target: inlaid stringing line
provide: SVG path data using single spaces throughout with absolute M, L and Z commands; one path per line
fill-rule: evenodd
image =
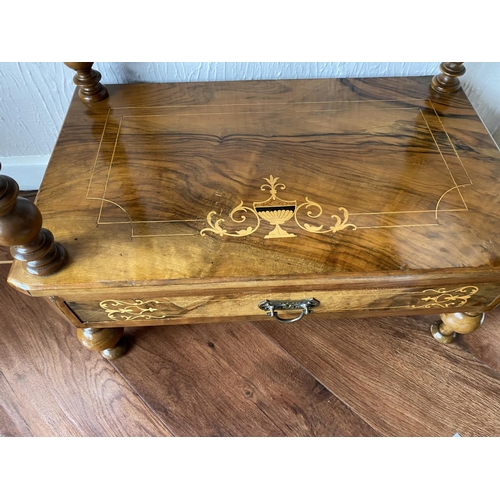
M 350 213 L 350 216 L 375 215 L 399 214 L 413 213 L 417 214 L 430 213 L 435 213 L 436 209 L 432 209 L 432 210 L 410 211 L 387 212 L 376 212 L 354 213 Z M 468 211 L 464 208 L 459 209 L 449 209 L 441 210 L 441 212 L 453 212 Z M 450 189 L 456 189 L 454 187 Z M 449 190 L 445 192 L 447 193 L 449 191 Z
M 150 235 L 134 235 L 134 229 L 133 224 L 138 223 L 159 223 L 182 222 L 197 222 L 199 219 L 148 221 L 132 221 L 102 222 L 101 219 L 105 201 L 110 202 L 117 206 L 122 210 L 130 217 L 126 211 L 120 205 L 104 198 L 109 182 L 111 170 L 124 116 L 122 115 L 120 120 L 113 150 L 112 156 L 108 169 L 103 198 L 100 198 L 101 204 L 97 224 L 102 225 L 127 224 L 132 224 L 132 237 L 182 236 L 190 236 L 190 234 Z M 410 105 L 406 107 L 388 108 L 391 109 L 403 109 L 407 110 L 418 109 L 423 118 L 426 125 L 455 186 L 443 194 L 439 200 L 434 210 L 389 212 L 354 213 L 350 216 L 361 215 L 377 215 L 411 213 L 429 213 L 436 212 L 440 202 L 444 195 L 453 189 L 457 189 L 464 205 L 465 209 L 455 209 L 443 210 L 443 212 L 468 211 L 468 207 L 459 189 L 465 185 L 458 186 L 439 146 L 421 108 L 412 107 Z M 102 144 L 105 131 L 112 109 L 147 109 L 151 107 L 140 107 L 134 108 L 113 108 L 108 111 L 104 128 L 100 141 L 89 184 L 87 191 L 87 198 L 90 190 Z M 280 105 L 320 104 L 340 102 L 350 103 L 353 102 L 394 102 L 397 100 L 374 100 L 372 101 L 333 101 L 298 103 L 272 103 Z M 421 224 L 419 225 L 365 226 L 359 227 L 357 229 L 385 228 L 398 227 L 417 227 L 430 226 L 439 224 Z M 470 178 L 453 145 L 440 119 L 439 120 L 457 156 L 470 181 Z M 154 108 L 185 108 L 191 106 L 158 106 Z M 127 115 L 127 117 L 136 117 L 165 116 L 167 115 Z M 339 109 L 315 110 L 315 112 L 328 112 L 339 111 Z M 245 114 L 268 113 L 269 111 L 261 112 L 242 112 Z M 236 104 L 242 106 L 256 106 L 261 104 L 247 104 Z M 225 105 L 202 105 L 205 106 L 229 106 L 233 104 L 227 104 Z M 230 112 L 226 113 L 203 113 L 206 114 L 233 114 Z M 181 116 L 197 115 L 193 113 L 186 113 Z M 425 101 L 430 103 L 435 113 L 435 109 L 431 101 Z M 310 112 L 310 109 L 305 111 L 295 111 L 300 113 L 305 112 Z M 419 98 L 410 100 L 417 101 L 423 101 Z
M 104 197 L 106 193 L 109 182 L 110 175 L 123 120 L 123 115 L 120 119 L 118 130 L 116 136 L 112 156 L 108 168 L 105 186 L 102 198 L 98 198 L 88 197 L 93 177 L 100 151 L 106 127 L 111 110 L 109 110 L 107 116 L 104 128 L 101 137 L 98 150 L 94 164 L 91 177 L 88 186 L 86 198 L 92 200 L 100 200 L 101 204 L 97 222 L 98 225 L 131 224 L 131 238 L 148 237 L 188 236 L 196 236 L 198 233 L 187 234 L 183 233 L 176 234 L 158 235 L 134 235 L 134 223 L 185 222 L 199 222 L 200 219 L 177 220 L 155 221 L 133 221 L 127 211 L 119 204 Z M 117 222 L 101 222 L 101 219 L 104 203 L 105 202 L 111 203 L 121 209 L 126 214 L 130 221 L 125 222 L 121 221 Z
M 98 223 L 99 223 L 101 216 L 105 199 L 104 199 L 107 189 L 109 181 L 112 166 L 116 149 L 117 148 L 118 140 L 123 119 L 123 116 L 120 120 L 118 129 L 115 142 L 111 159 L 108 169 L 106 181 L 104 191 L 102 196 L 100 209 L 98 217 Z
M 119 222 L 121 223 L 132 224 L 132 221 L 129 214 L 128 213 L 122 206 L 115 202 L 111 200 L 103 198 L 88 198 L 92 200 L 97 200 L 101 201 L 102 205 L 105 202 L 110 203 L 114 205 L 123 211 L 129 219 L 129 221 L 127 222 Z M 114 223 L 103 223 L 99 221 L 97 221 L 97 225 L 110 224 L 116 224 Z M 132 234 L 133 232 L 133 225 L 132 227 Z
M 131 237 L 134 238 L 143 238 L 160 237 L 164 237 L 185 236 L 199 236 L 199 232 L 194 232 L 196 233 L 180 233 L 164 234 L 144 235 L 136 235 L 132 234 Z
M 391 225 L 369 226 L 356 226 L 356 229 L 374 229 L 389 228 L 393 228 L 414 227 L 419 227 L 434 226 L 438 226 L 441 224 L 437 223 L 430 223 L 426 224 L 422 224 L 402 225 Z
M 99 144 L 98 149 L 95 160 L 93 166 L 90 178 L 86 195 L 87 200 L 96 168 L 96 167 L 104 137 L 108 121 L 111 111 L 111 109 L 109 109 L 107 114 L 105 123 Z
M 436 205 L 435 211 L 435 215 L 436 221 L 438 218 L 439 206 L 442 200 L 445 196 L 447 194 L 451 191 L 460 187 L 465 187 L 469 185 L 470 184 L 463 184 L 456 187 L 453 187 L 449 189 L 444 193 L 441 196 L 438 201 Z M 456 210 L 459 211 L 468 211 L 468 209 L 462 209 L 460 210 Z M 451 210 L 444 210 L 440 212 L 446 212 Z
M 113 222 L 107 221 L 100 221 L 98 225 L 103 225 L 126 224 L 153 224 L 160 223 L 183 222 L 205 222 L 200 217 L 196 219 L 178 220 L 171 220 L 149 221 L 143 221 L 131 220 L 126 222 L 124 221 L 111 221 Z M 120 208 L 125 211 L 121 206 Z M 104 201 L 109 201 L 108 199 Z
M 280 106 L 293 105 L 316 104 L 348 103 L 363 103 L 368 102 L 372 103 L 377 102 L 397 102 L 402 101 L 399 99 L 375 99 L 371 100 L 353 100 L 315 101 L 307 101 L 279 103 L 280 102 L 270 103 L 238 103 L 216 104 L 203 104 L 181 105 L 169 105 L 147 106 L 126 106 L 110 108 L 113 110 L 136 109 L 159 109 L 163 108 L 167 109 L 178 108 L 209 107 L 241 106 Z M 407 101 L 424 101 L 424 98 L 406 98 Z
M 457 191 L 459 194 L 466 209 L 468 211 L 468 207 L 457 184 L 452 172 L 448 164 L 445 159 L 443 154 L 429 125 L 422 110 L 420 110 L 420 112 L 424 120 L 433 140 L 444 162 Z
M 473 182 L 470 177 L 468 172 L 459 155 L 443 123 L 432 102 L 432 101 L 428 100 L 431 105 L 437 118 L 439 121 L 455 153 L 464 171 L 470 182 L 470 185 L 473 185 Z
M 90 190 L 96 167 L 108 122 L 111 112 L 115 110 L 134 109 L 150 109 L 152 106 L 140 106 L 136 107 L 117 107 L 109 109 L 101 136 L 98 149 L 92 170 L 87 191 L 87 197 Z M 397 100 L 364 100 L 362 101 L 311 101 L 291 103 L 273 103 L 269 106 L 280 105 L 278 106 L 289 105 L 316 104 L 342 103 L 377 102 L 397 102 Z M 233 103 L 231 104 L 210 104 L 200 105 L 200 107 L 208 107 L 241 106 L 262 106 L 262 103 L 257 103 L 253 104 L 249 103 Z M 179 105 L 154 106 L 154 109 L 163 108 L 169 109 L 176 108 L 188 108 L 196 106 Z M 167 116 L 167 115 L 122 115 L 122 120 L 124 116 L 130 117 Z M 421 101 L 421 98 L 409 98 L 408 101 Z M 391 108 L 392 109 L 415 109 L 417 108 L 405 107 Z M 319 110 L 322 111 L 337 111 L 335 110 Z
M 155 114 L 141 115 L 123 115 L 123 117 L 130 118 L 140 118 L 161 117 L 176 116 L 174 117 L 193 116 L 202 116 L 225 115 L 229 115 L 236 114 L 240 115 L 249 114 L 268 114 L 271 112 L 269 110 L 263 111 L 238 111 L 221 112 L 192 113 L 180 113 L 175 115 L 161 114 L 153 115 Z M 305 110 L 296 110 L 292 113 L 319 113 L 323 112 L 326 113 L 338 111 L 345 111 L 338 107 L 337 109 Z M 417 107 L 403 107 L 399 108 L 393 107 L 395 108 L 387 108 L 393 110 L 409 110 L 420 109 Z

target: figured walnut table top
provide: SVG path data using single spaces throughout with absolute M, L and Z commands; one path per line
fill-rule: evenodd
M 416 280 L 500 280 L 500 153 L 463 92 L 444 97 L 429 89 L 430 77 L 359 79 L 108 85 L 109 99 L 89 106 L 74 97 L 37 199 L 46 226 L 69 252 L 69 264 L 55 275 L 43 278 L 28 276 L 16 262 L 9 282 L 36 295 L 54 295 L 68 290 L 87 291 L 135 286 L 201 290 L 322 285 L 387 286 L 388 282 L 410 283 Z

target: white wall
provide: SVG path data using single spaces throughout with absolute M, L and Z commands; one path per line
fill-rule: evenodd
M 74 72 L 60 63 L 0 63 L 0 161 L 3 167 L 2 173 L 15 177 L 23 189 L 34 189 L 38 188 L 74 90 L 72 79 Z M 93 66 L 103 74 L 102 83 L 205 81 L 255 79 L 392 76 L 411 76 L 437 74 L 438 63 L 429 62 L 417 63 L 342 63 L 338 62 L 322 63 L 122 63 L 97 63 Z M 500 142 L 500 63 L 466 63 L 467 73 L 462 79 L 464 88 L 489 131 Z

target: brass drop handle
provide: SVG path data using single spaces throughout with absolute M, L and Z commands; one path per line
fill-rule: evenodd
M 319 301 L 313 298 L 312 298 L 295 301 L 266 300 L 260 303 L 259 304 L 259 308 L 265 311 L 267 315 L 275 318 L 279 321 L 285 323 L 292 323 L 298 321 L 308 314 L 312 313 L 311 308 L 315 307 L 319 305 Z M 278 314 L 279 310 L 299 310 L 301 311 L 299 315 L 293 318 L 287 319 L 280 318 Z
M 277 320 L 284 323 L 292 323 L 302 319 L 303 315 L 308 313 L 308 311 L 305 307 L 300 313 L 299 316 L 295 317 L 296 318 L 284 319 L 279 317 L 278 313 L 274 308 L 270 308 L 268 315 L 275 318 Z

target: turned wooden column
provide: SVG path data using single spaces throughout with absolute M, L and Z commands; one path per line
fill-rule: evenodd
M 22 197 L 18 197 L 19 187 L 15 180 L 5 175 L 0 175 L 0 245 L 11 247 L 11 254 L 16 260 L 20 260 L 28 273 L 39 276 L 46 276 L 52 274 L 61 268 L 66 261 L 67 255 L 65 250 L 59 243 L 55 242 L 52 233 L 48 230 L 42 227 L 42 217 L 38 208 L 30 201 Z
M 432 79 L 431 86 L 435 91 L 446 94 L 458 91 L 461 85 L 459 77 L 465 74 L 466 70 L 462 62 L 442 62 L 439 68 L 441 72 Z
M 77 72 L 73 79 L 74 83 L 79 87 L 79 95 L 83 102 L 92 103 L 106 99 L 108 95 L 107 89 L 100 83 L 101 75 L 98 71 L 92 69 L 93 62 L 65 62 L 64 64 L 75 71 Z
M 463 334 L 468 334 L 473 332 L 480 327 L 484 320 L 484 313 L 467 313 L 458 312 L 454 313 L 444 313 L 440 315 L 441 321 L 434 323 L 431 327 L 431 332 L 433 336 L 438 342 L 446 344 L 454 342 L 456 338 L 456 333 Z

